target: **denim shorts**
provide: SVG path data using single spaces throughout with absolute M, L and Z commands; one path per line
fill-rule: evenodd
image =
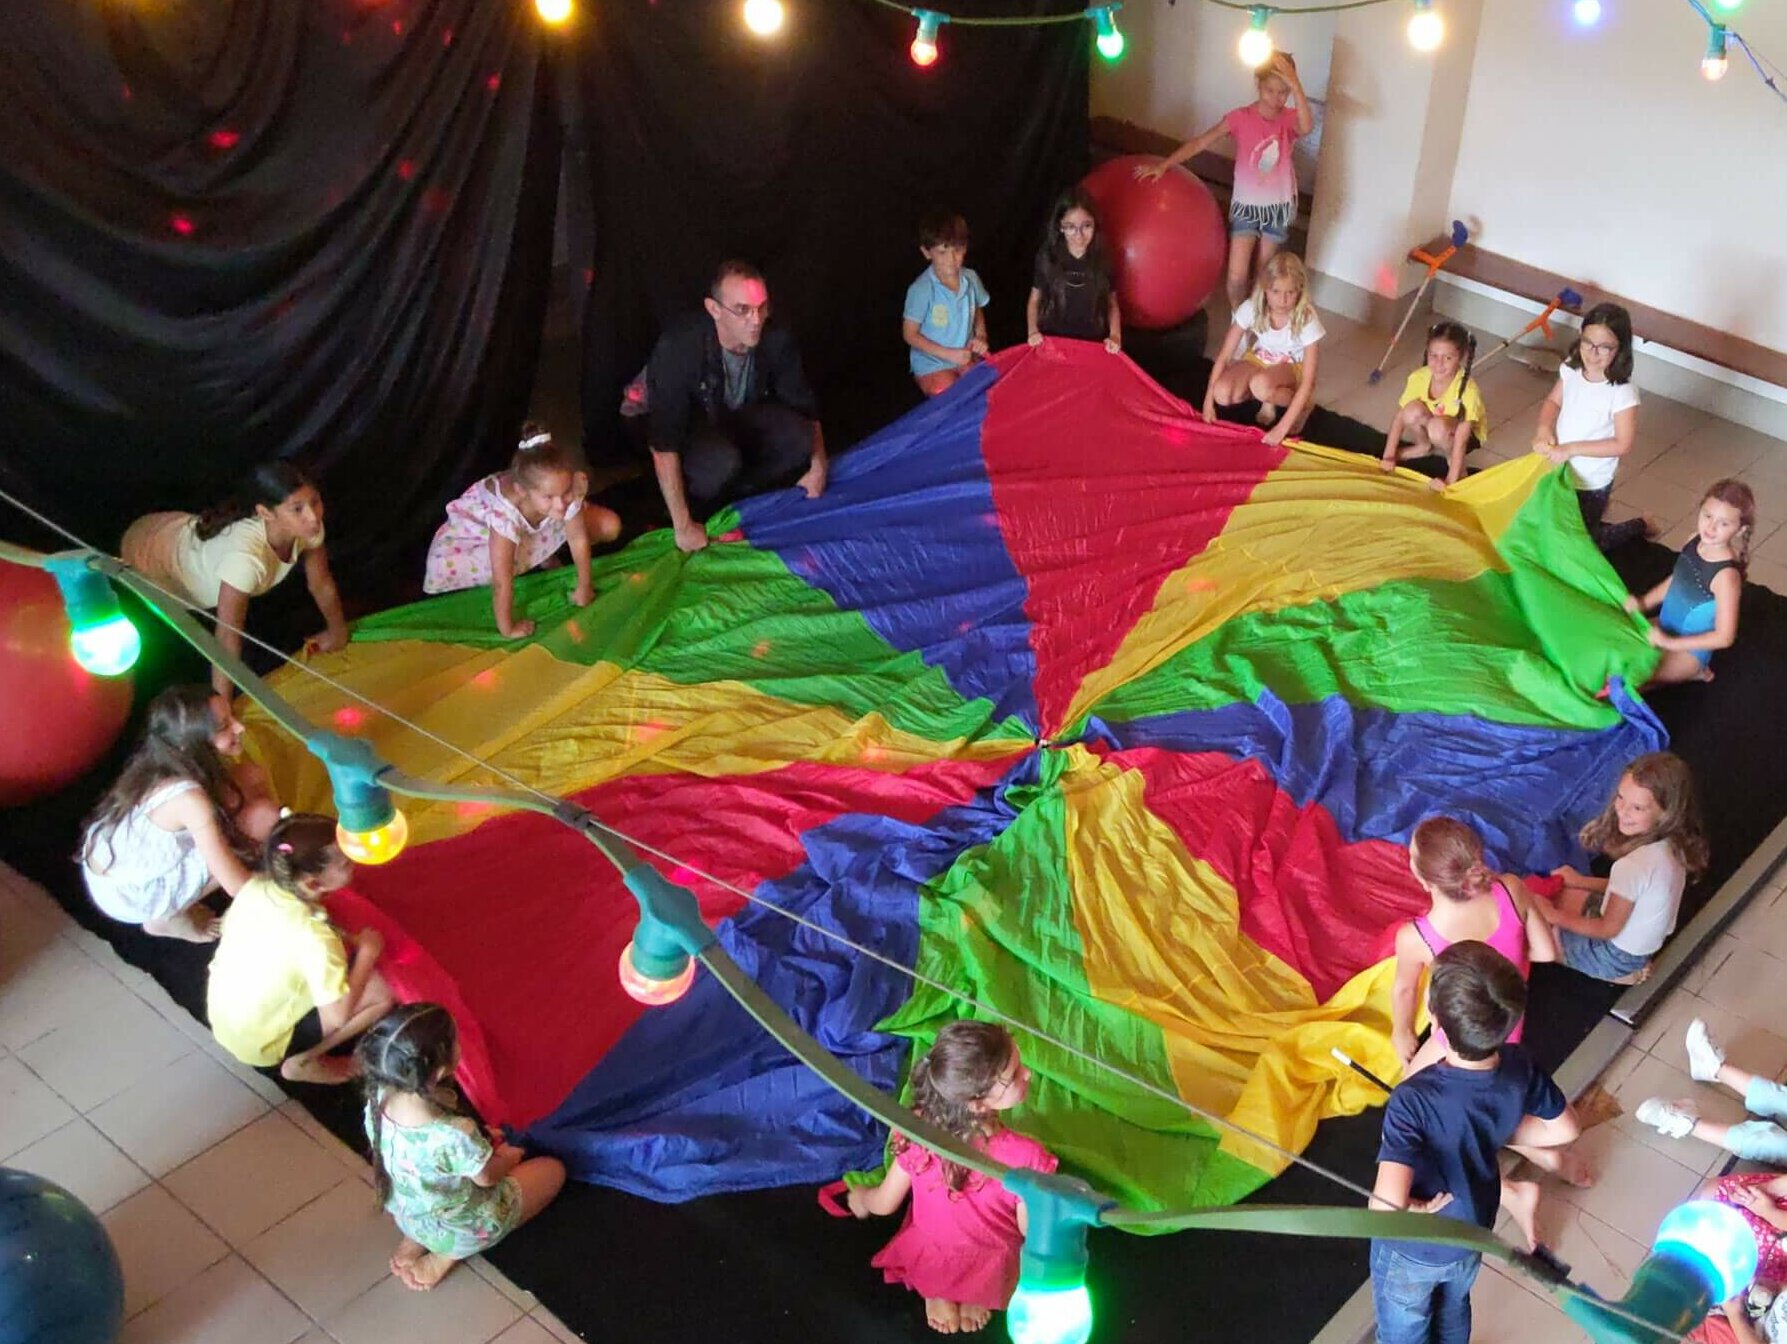
M 1296 212 L 1296 200 L 1262 205 L 1248 205 L 1233 200 L 1229 213 L 1228 230 L 1230 237 L 1257 236 L 1280 245 L 1286 243 Z
M 1592 978 L 1605 981 L 1615 981 L 1641 970 L 1651 959 L 1647 956 L 1637 956 L 1619 948 L 1609 940 L 1588 937 L 1567 929 L 1556 930 L 1563 961 L 1572 968 Z

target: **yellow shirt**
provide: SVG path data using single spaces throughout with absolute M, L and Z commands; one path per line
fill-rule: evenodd
M 1463 375 L 1462 370 L 1455 376 L 1444 397 L 1437 399 L 1431 396 L 1431 371 L 1423 365 L 1409 375 L 1398 405 L 1403 406 L 1418 398 L 1430 412 L 1452 417 L 1459 415 L 1459 385 Z M 1486 445 L 1488 438 L 1487 412 L 1477 382 L 1474 378 L 1463 392 L 1463 415 L 1469 422 L 1478 447 Z
M 265 594 L 288 575 L 307 550 L 323 545 L 322 536 L 310 543 L 294 541 L 289 558 L 281 558 L 266 540 L 265 520 L 253 515 L 230 524 L 209 540 L 198 540 L 196 514 L 168 512 L 145 515 L 130 526 L 121 543 L 121 557 L 131 566 L 180 597 L 210 611 L 217 607 L 224 582 L 251 598 Z
M 348 992 L 348 960 L 344 943 L 323 909 L 283 890 L 267 877 L 256 876 L 240 889 L 223 921 L 222 933 L 210 967 L 206 1007 L 214 1036 L 236 1058 L 254 1067 L 270 1067 L 283 1061 L 295 1026 L 312 1008 L 341 1000 Z

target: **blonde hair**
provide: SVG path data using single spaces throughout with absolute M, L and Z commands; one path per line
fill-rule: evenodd
M 1293 253 L 1281 251 L 1274 254 L 1262 267 L 1250 297 L 1253 311 L 1251 330 L 1256 340 L 1267 331 L 1270 322 L 1266 294 L 1270 284 L 1279 279 L 1292 279 L 1298 285 L 1298 297 L 1290 315 L 1289 330 L 1296 336 L 1314 318 L 1315 312 L 1310 297 L 1307 271 L 1301 259 Z

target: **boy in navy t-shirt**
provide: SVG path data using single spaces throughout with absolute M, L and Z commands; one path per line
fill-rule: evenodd
M 1384 1116 L 1373 1205 L 1415 1209 L 1492 1228 L 1502 1190 L 1498 1151 L 1509 1144 L 1543 1148 L 1572 1142 L 1580 1130 L 1575 1116 L 1555 1082 L 1506 1039 L 1525 1011 L 1526 987 L 1513 963 L 1482 942 L 1460 941 L 1436 956 L 1431 968 L 1429 1008 L 1448 1045 L 1444 1060 L 1402 1082 L 1392 1091 Z M 1479 1252 L 1422 1243 L 1373 1240 L 1370 1259 L 1378 1344 L 1467 1344 L 1471 1330 L 1470 1290 L 1481 1265 Z

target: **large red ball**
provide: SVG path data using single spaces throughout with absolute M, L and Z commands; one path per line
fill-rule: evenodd
M 115 742 L 128 716 L 132 699 L 132 677 L 99 678 L 78 666 L 70 650 L 70 624 L 55 580 L 43 570 L 0 562 L 0 807 L 17 806 L 60 790 L 91 769 Z
M 1150 330 L 1176 326 L 1199 311 L 1226 272 L 1227 234 L 1224 213 L 1202 181 L 1182 168 L 1172 168 L 1157 182 L 1137 181 L 1134 170 L 1159 161 L 1139 154 L 1106 161 L 1085 178 L 1082 185 L 1095 203 L 1106 250 L 1113 261 L 1114 278 L 1124 325 Z

